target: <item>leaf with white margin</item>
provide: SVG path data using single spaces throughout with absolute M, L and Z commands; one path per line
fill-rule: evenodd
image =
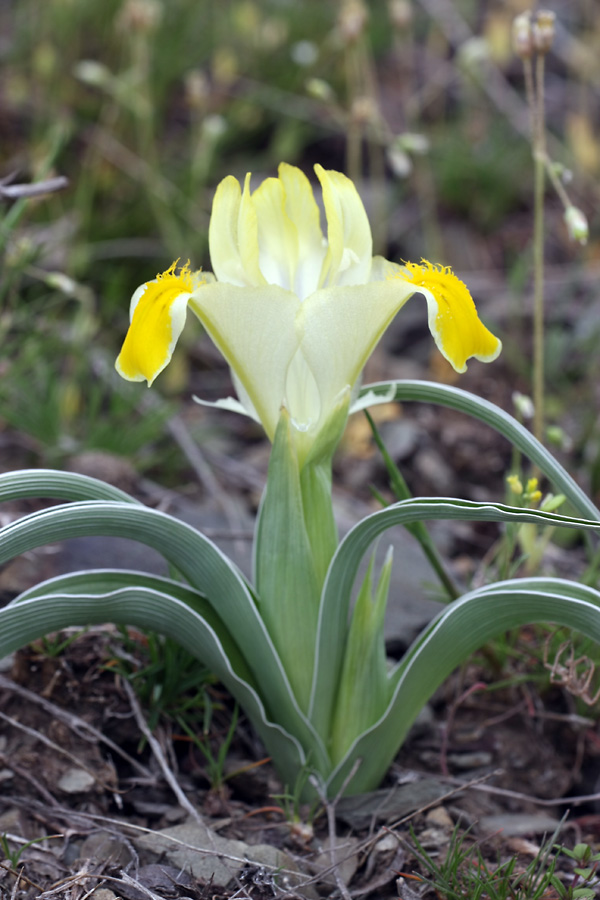
M 139 501 L 121 490 L 98 479 L 85 475 L 48 469 L 24 469 L 0 474 L 0 502 L 4 502 L 28 497 L 62 499 L 74 501 L 89 500 L 114 500 L 140 505 Z
M 433 403 L 462 412 L 488 425 L 501 434 L 515 447 L 535 463 L 559 491 L 564 494 L 579 514 L 594 519 L 600 519 L 600 511 L 569 474 L 543 445 L 516 419 L 496 405 L 469 392 L 453 386 L 418 380 L 399 380 L 368 384 L 361 388 L 353 409 L 364 408 L 363 399 L 371 406 L 394 400 L 398 402 L 413 401 Z
M 190 526 L 159 511 L 127 503 L 92 501 L 69 504 L 34 513 L 0 529 L 0 564 L 26 551 L 48 543 L 75 537 L 101 535 L 133 539 L 154 548 L 178 570 L 195 588 L 203 593 L 222 619 L 227 622 L 229 630 L 246 659 L 271 717 L 296 737 L 310 753 L 314 766 L 323 772 L 328 770 L 329 762 L 325 748 L 299 707 L 279 658 L 260 616 L 251 588 L 232 562 L 209 540 Z M 157 629 L 149 618 L 144 627 Z
M 322 593 L 317 636 L 317 647 L 309 716 L 319 733 L 327 734 L 340 671 L 348 618 L 349 603 L 354 582 L 361 560 L 375 538 L 392 526 L 410 524 L 415 521 L 442 520 L 455 520 L 551 524 L 600 532 L 600 522 L 568 517 L 554 513 L 511 507 L 504 505 L 446 498 L 418 498 L 399 502 L 368 516 L 351 529 L 341 542 L 332 561 Z
M 358 793 L 373 788 L 379 783 L 419 712 L 438 687 L 462 661 L 489 640 L 509 629 L 536 622 L 553 622 L 579 631 L 600 643 L 600 592 L 565 580 L 526 578 L 497 583 L 471 592 L 444 609 L 409 650 L 392 675 L 396 683 L 392 699 L 384 715 L 354 743 L 332 774 L 327 784 L 328 796 L 334 796 L 349 775 L 357 760 L 361 760 L 356 773 L 349 784 L 349 793 Z
M 241 655 L 229 637 L 213 627 L 205 600 L 196 592 L 168 580 L 119 570 L 82 573 L 56 578 L 39 585 L 0 612 L 0 658 L 36 639 L 61 628 L 76 625 L 86 626 L 106 622 L 153 629 L 174 639 L 215 673 L 244 708 L 284 778 L 293 784 L 299 771 L 307 762 L 305 751 L 300 742 L 280 725 L 270 720 Z

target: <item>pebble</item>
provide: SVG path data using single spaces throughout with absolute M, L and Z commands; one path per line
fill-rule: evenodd
M 66 770 L 57 783 L 57 787 L 64 792 L 69 794 L 82 793 L 91 790 L 95 783 L 95 779 L 91 774 L 80 768 L 73 767 Z
M 447 810 L 442 806 L 438 806 L 429 811 L 426 816 L 426 822 L 431 826 L 436 826 L 445 830 L 452 831 L 454 827 L 453 821 Z

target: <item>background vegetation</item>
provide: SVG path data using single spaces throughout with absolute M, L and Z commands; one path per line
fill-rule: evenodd
M 143 471 L 170 460 L 161 436 L 175 397 L 188 398 L 200 375 L 203 396 L 220 393 L 211 373 L 215 358 L 197 350 L 199 329 L 187 331 L 178 364 L 164 374 L 150 404 L 142 386 L 114 385 L 112 363 L 126 329 L 129 298 L 134 288 L 179 257 L 208 267 L 207 226 L 214 187 L 225 174 L 271 174 L 282 158 L 309 170 L 314 162 L 345 170 L 357 181 L 375 226 L 376 247 L 397 259 L 426 257 L 453 266 L 472 288 L 484 317 L 504 336 L 510 382 L 528 391 L 530 375 L 530 311 L 532 162 L 522 66 L 511 47 L 512 19 L 529 5 L 523 0 L 371 0 L 301 0 L 168 0 L 13 0 L 0 6 L 2 85 L 0 92 L 0 175 L 6 179 L 0 199 L 0 249 L 3 255 L 0 285 L 0 428 L 18 430 L 24 462 L 56 464 L 83 449 L 105 449 L 130 456 Z M 600 481 L 596 413 L 599 249 L 597 234 L 600 158 L 598 123 L 600 12 L 594 0 L 554 0 L 556 39 L 547 64 L 546 99 L 552 156 L 575 173 L 569 191 L 590 220 L 592 238 L 585 249 L 568 240 L 559 200 L 547 193 L 547 355 L 550 419 L 564 427 L 596 490 Z M 60 175 L 69 179 L 67 189 L 22 198 L 14 185 L 39 182 Z M 582 397 L 581 416 L 572 417 L 573 395 Z

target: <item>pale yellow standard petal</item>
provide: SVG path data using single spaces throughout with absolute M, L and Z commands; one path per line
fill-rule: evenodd
M 246 179 L 243 192 L 237 179 L 232 176 L 226 177 L 218 186 L 214 197 L 209 229 L 209 244 L 212 267 L 217 279 L 237 286 L 252 286 L 266 283 L 259 267 L 258 226 L 256 213 L 250 192 L 248 175 Z
M 269 438 L 273 440 L 286 388 L 286 374 L 291 361 L 298 350 L 299 342 L 295 321 L 301 302 L 294 294 L 275 285 L 269 285 L 259 288 L 243 288 L 220 282 L 201 286 L 190 299 L 190 307 L 200 320 L 211 338 L 225 358 L 245 392 L 240 398 L 245 405 L 258 416 Z
M 251 174 L 247 173 L 244 183 L 240 206 L 238 222 L 238 242 L 240 250 L 240 255 L 243 267 L 246 274 L 246 285 L 255 286 L 265 285 L 267 281 L 260 268 L 259 223 L 256 207 L 250 188 Z M 211 255 L 212 259 L 212 244 L 210 244 Z
M 298 238 L 296 226 L 286 212 L 286 199 L 284 186 L 280 178 L 266 178 L 251 196 L 258 223 L 259 264 L 261 271 L 268 284 L 276 284 L 288 290 L 293 290 L 298 260 Z
M 325 418 L 344 389 L 354 387 L 366 362 L 384 332 L 396 314 L 416 290 L 410 282 L 391 279 L 362 285 L 326 288 L 315 293 L 305 300 L 298 315 L 298 327 L 301 332 L 301 349 L 307 364 L 315 378 L 321 402 L 321 419 Z
M 192 273 L 187 264 L 177 272 L 177 260 L 170 268 L 139 288 L 133 296 L 130 310 L 131 324 L 115 366 L 121 376 L 130 381 L 147 381 L 149 386 L 170 361 L 175 345 L 184 327 L 188 302 L 194 289 L 202 277 L 199 273 Z
M 369 222 L 362 202 L 352 181 L 341 173 L 326 169 L 316 164 L 315 171 L 322 185 L 324 207 L 326 211 L 328 247 L 321 274 L 320 287 L 327 287 L 336 284 L 360 284 L 368 281 L 372 257 L 372 237 Z
M 409 263 L 405 264 L 403 273 L 397 278 L 408 279 L 415 289 L 424 294 L 428 305 L 428 324 L 437 347 L 457 372 L 465 372 L 467 361 L 471 356 L 488 363 L 500 354 L 502 342 L 492 334 L 479 319 L 475 305 L 465 284 L 447 267 L 437 267 L 422 259 L 421 264 Z
M 292 288 L 299 297 L 303 299 L 318 288 L 322 265 L 326 254 L 326 245 L 321 228 L 319 207 L 315 199 L 310 181 L 300 169 L 282 162 L 277 171 L 285 193 L 285 210 L 290 221 L 294 223 L 296 230 L 298 263 Z

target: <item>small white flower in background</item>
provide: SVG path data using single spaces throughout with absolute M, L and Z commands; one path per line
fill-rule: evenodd
M 588 222 L 583 212 L 579 209 L 573 206 L 569 206 L 565 212 L 564 217 L 569 237 L 573 240 L 585 245 L 589 236 Z

